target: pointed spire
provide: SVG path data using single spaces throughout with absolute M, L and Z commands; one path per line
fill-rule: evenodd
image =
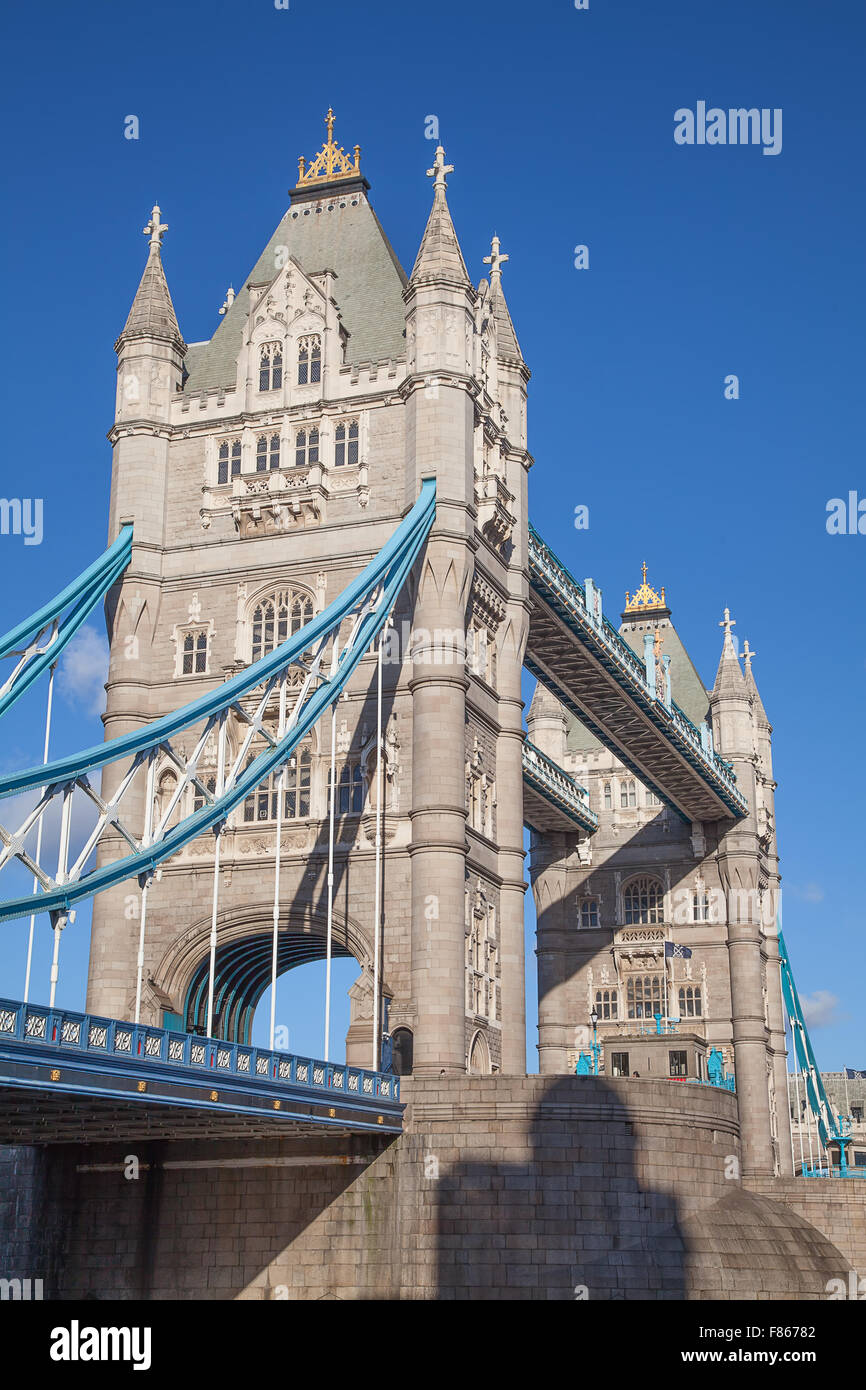
M 730 617 L 730 610 L 725 607 L 724 618 L 718 625 L 725 628 L 725 634 L 722 653 L 713 689 L 713 696 L 727 695 L 743 696 L 745 692 L 745 683 L 733 639 L 731 629 L 737 622 Z
M 179 328 L 161 260 L 162 235 L 169 228 L 160 221 L 161 213 L 158 205 L 154 205 L 149 222 L 142 231 L 149 237 L 149 252 L 146 265 L 123 331 L 117 341 L 116 350 L 127 338 L 146 337 L 168 340 L 184 354 L 187 349 Z
M 745 683 L 748 694 L 752 702 L 754 716 L 758 724 L 770 730 L 771 727 L 754 678 L 751 665 L 752 661 L 757 654 L 752 651 L 746 639 L 743 648 L 743 654 L 745 666 Z
M 497 332 L 496 336 L 498 356 L 503 359 L 514 358 L 523 363 L 523 356 L 516 335 L 502 287 L 502 264 L 509 260 L 509 256 L 500 252 L 500 239 L 494 234 L 491 243 L 491 254 L 483 258 L 484 264 L 490 265 L 490 305 Z
M 444 148 L 440 145 L 436 150 L 433 167 L 427 170 L 427 176 L 434 178 L 434 197 L 431 211 L 409 282 L 410 286 L 441 281 L 455 284 L 462 288 L 472 287 L 450 214 L 446 198 L 446 175 L 453 171 L 454 166 L 445 164 Z

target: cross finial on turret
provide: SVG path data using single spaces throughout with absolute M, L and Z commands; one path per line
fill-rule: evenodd
M 500 240 L 498 236 L 494 235 L 491 242 L 491 255 L 483 257 L 483 263 L 491 266 L 491 281 L 501 279 L 501 267 L 503 263 L 509 260 L 508 254 L 500 254 Z
M 160 247 L 162 242 L 162 235 L 168 229 L 168 225 L 160 222 L 161 211 L 158 205 L 154 205 L 152 209 L 150 220 L 143 230 L 143 234 L 149 235 L 150 241 L 150 245 Z
M 748 640 L 746 639 L 743 645 L 743 656 L 747 674 L 751 673 L 751 663 L 753 659 L 757 654 L 751 649 Z
M 731 629 L 736 624 L 736 620 L 731 619 L 730 614 L 730 610 L 726 607 L 724 611 L 724 618 L 718 625 L 725 628 L 725 641 L 732 640 Z
M 435 151 L 434 166 L 426 171 L 427 177 L 434 177 L 434 190 L 446 189 L 446 175 L 454 170 L 454 166 L 445 163 L 445 154 L 444 149 L 440 144 Z

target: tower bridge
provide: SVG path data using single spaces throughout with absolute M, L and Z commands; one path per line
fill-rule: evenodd
M 209 339 L 187 344 L 178 323 L 162 259 L 166 225 L 153 207 L 144 272 L 119 339 L 107 553 L 0 641 L 0 713 L 49 675 L 44 762 L 0 777 L 0 925 L 30 932 L 26 981 L 0 1001 L 0 1135 L 17 1181 L 42 1194 L 43 1218 L 28 1253 L 59 1271 L 57 1294 L 268 1297 L 278 1283 L 305 1297 L 459 1296 L 482 1284 L 491 1296 L 571 1297 L 585 1274 L 601 1297 L 708 1297 L 736 1285 L 744 1296 L 821 1296 L 828 1276 L 860 1258 L 859 1233 L 834 1216 L 819 1230 L 799 1215 L 787 1088 L 786 999 L 824 1148 L 846 1143 L 823 1095 L 771 911 L 779 890 L 771 730 L 747 656 L 742 666 L 726 612 L 717 680 L 706 687 L 648 574 L 613 626 L 594 580 L 578 583 L 528 522 L 527 368 L 506 300 L 499 238 L 473 281 L 448 208 L 446 153 L 434 153 L 432 207 L 408 276 L 373 211 L 359 156 L 336 144 L 331 111 L 323 150 L 301 164 L 287 210 Z M 62 649 L 104 598 L 110 645 L 104 744 L 50 758 L 51 699 Z M 326 963 L 321 1057 L 293 1057 L 276 1046 L 275 982 L 316 959 Z M 524 827 L 538 924 L 539 1075 L 526 1075 Z M 87 1001 L 78 1013 L 55 1001 L 73 911 L 93 901 Z M 331 965 L 340 956 L 358 962 L 345 1046 L 333 1060 Z M 78 1260 L 89 1223 L 102 1221 L 104 1239 L 132 1246 L 135 1277 Z M 122 1188 L 121 1157 L 131 1143 L 141 1147 L 150 1197 Z M 31 977 L 33 933 L 53 931 L 53 970 L 43 989 Z M 253 1015 L 270 986 L 269 1046 L 252 1043 Z M 587 1222 L 601 1223 L 617 1256 L 601 1267 Z M 520 690 L 524 668 L 539 681 L 525 721 Z M 245 1173 L 258 1165 L 273 1174 L 266 1198 Z M 391 658 L 392 632 L 409 632 L 409 646 Z M 1 892 L 22 867 L 33 886 Z M 467 1260 L 456 1261 L 453 1235 L 466 1237 Z M 112 1215 L 95 1215 L 110 1186 Z

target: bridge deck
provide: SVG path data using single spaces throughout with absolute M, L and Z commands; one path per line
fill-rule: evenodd
M 403 1125 L 397 1076 L 168 1030 L 0 999 L 0 1142 L 68 1142 L 73 1136 L 88 1139 L 88 1120 L 100 1131 L 113 1127 L 121 1134 L 220 1136 L 282 1132 L 399 1133 Z
M 559 831 L 574 834 L 580 831 L 591 834 L 598 829 L 598 818 L 590 809 L 588 792 L 553 761 L 527 740 L 523 746 L 524 822 L 532 829 L 540 831 Z
M 650 789 L 688 821 L 742 818 L 749 809 L 729 766 L 713 752 L 705 737 L 673 702 L 668 703 L 651 688 L 644 665 L 606 619 L 587 605 L 586 592 L 531 528 L 529 551 L 532 608 L 525 664 L 598 739 Z

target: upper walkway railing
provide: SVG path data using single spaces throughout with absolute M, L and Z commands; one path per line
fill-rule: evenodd
M 72 1062 L 90 1060 L 105 1064 L 113 1073 L 185 1081 L 193 1080 L 208 1086 L 231 1081 L 233 1088 L 264 1086 L 277 1102 L 283 1089 L 314 1098 L 347 1102 L 377 1111 L 387 1110 L 390 1121 L 399 1120 L 400 1080 L 394 1075 L 346 1064 L 333 1063 L 259 1047 L 45 1006 L 0 999 L 0 1086 L 10 1083 L 4 1060 L 28 1054 L 52 1062 L 65 1055 Z M 60 1070 L 47 1081 L 61 1081 Z
M 697 728 L 671 698 L 661 669 L 656 671 L 655 687 L 650 684 L 647 668 L 601 611 L 600 592 L 593 585 L 592 602 L 587 602 L 587 590 L 568 570 L 530 524 L 529 531 L 530 585 L 544 602 L 552 601 L 572 632 L 598 656 L 620 686 L 642 705 L 658 728 L 663 731 L 686 759 L 712 786 L 725 805 L 738 817 L 748 814 L 748 803 L 738 788 L 731 765 L 712 750 L 709 730 Z
M 588 791 L 527 739 L 523 746 L 523 774 L 540 794 L 563 810 L 578 824 L 591 833 L 598 829 L 598 817 L 590 808 Z

